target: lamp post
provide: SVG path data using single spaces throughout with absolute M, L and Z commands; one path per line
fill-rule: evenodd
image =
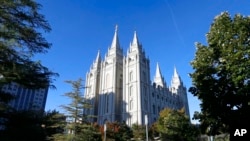
M 148 141 L 148 119 L 147 115 L 145 115 L 145 119 L 146 131 L 146 141 Z
M 106 141 L 106 129 L 107 131 L 106 122 L 104 125 L 104 141 Z

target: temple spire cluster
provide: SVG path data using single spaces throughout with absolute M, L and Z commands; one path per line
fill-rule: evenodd
M 139 124 L 141 125 L 146 124 L 144 118 L 147 113 L 149 118 L 148 120 L 149 124 L 154 123 L 158 117 L 160 111 L 165 108 L 179 109 L 184 107 L 187 115 L 189 116 L 189 112 L 187 96 L 187 91 L 175 67 L 170 86 L 167 87 L 167 85 L 160 68 L 159 63 L 156 64 L 156 69 L 153 81 L 150 80 L 150 61 L 142 47 L 142 46 L 138 38 L 137 32 L 135 31 L 127 52 L 125 56 L 119 42 L 118 31 L 118 26 L 116 26 L 112 42 L 104 58 L 102 59 L 99 50 L 92 66 L 86 76 L 86 82 L 85 86 L 89 89 L 85 89 L 85 97 L 92 105 L 92 109 L 84 111 L 87 114 L 94 115 L 98 118 L 91 119 L 92 122 L 98 122 L 99 124 L 103 124 L 108 121 L 112 122 L 117 121 L 125 121 L 130 127 L 133 124 Z

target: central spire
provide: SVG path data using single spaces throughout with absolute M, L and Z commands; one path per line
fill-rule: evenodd
M 180 77 L 178 73 L 177 74 L 177 70 L 175 66 L 174 67 L 174 74 L 173 74 L 171 82 L 172 86 L 177 87 L 180 85 L 182 85 L 182 82 Z
M 133 51 L 131 52 L 136 51 L 141 52 L 142 50 L 140 49 L 142 49 L 140 44 L 139 43 L 139 42 L 136 31 L 134 31 L 134 34 L 132 42 L 130 44 L 130 51 Z
M 115 31 L 113 39 L 111 46 L 111 48 L 120 48 L 118 36 L 117 31 L 118 33 L 118 25 L 115 26 Z
M 100 50 L 98 50 L 97 56 L 95 62 L 100 62 L 101 60 L 100 54 Z
M 134 35 L 132 43 L 132 45 L 138 46 L 139 45 L 138 41 L 138 37 L 137 36 L 136 31 L 134 31 Z
M 162 77 L 161 73 L 158 62 L 157 63 L 156 69 L 156 73 L 155 77 Z
M 156 85 L 163 87 L 165 87 L 165 83 L 161 73 L 160 68 L 158 62 L 157 63 L 156 68 L 156 72 L 154 80 L 154 83 L 156 83 Z
M 178 78 L 179 78 L 179 75 L 178 75 L 176 67 L 174 65 L 174 73 L 173 77 Z

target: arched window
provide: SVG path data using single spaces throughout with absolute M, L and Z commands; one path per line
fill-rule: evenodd
M 110 75 L 108 73 L 106 76 L 106 83 L 105 81 L 106 85 L 106 88 L 109 88 L 111 83 L 110 80 Z
M 132 70 L 129 74 L 129 81 L 132 81 L 133 79 L 133 74 Z
M 129 89 L 129 95 L 132 96 L 133 92 L 133 86 L 130 86 Z
M 155 104 L 154 106 L 153 104 L 153 114 L 156 114 Z
M 132 110 L 133 108 L 133 100 L 130 100 L 129 109 Z
M 90 86 L 92 85 L 88 86 L 89 93 L 93 92 L 92 91 L 92 86 Z
M 144 70 L 143 73 L 143 79 L 142 79 L 145 83 L 146 81 L 146 74 Z

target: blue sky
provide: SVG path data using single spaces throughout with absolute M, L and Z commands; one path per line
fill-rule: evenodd
M 52 28 L 52 32 L 44 34 L 47 40 L 54 44 L 47 54 L 37 55 L 35 58 L 41 60 L 43 64 L 51 69 L 51 70 L 60 74 L 54 83 L 57 88 L 56 90 L 49 90 L 49 94 L 47 99 L 46 110 L 53 109 L 61 110 L 59 106 L 69 102 L 67 98 L 60 96 L 65 93 L 71 91 L 71 87 L 63 81 L 68 80 L 75 80 L 80 77 L 84 79 L 86 74 L 95 58 L 99 49 L 102 56 L 107 52 L 108 48 L 111 44 L 116 24 L 118 25 L 118 34 L 120 42 L 125 54 L 133 37 L 133 34 L 136 29 L 139 40 L 146 52 L 146 55 L 150 58 L 151 76 L 151 81 L 155 73 L 156 63 L 158 62 L 167 83 L 169 86 L 173 71 L 175 65 L 178 72 L 187 88 L 191 87 L 192 81 L 187 74 L 193 72 L 190 62 L 194 59 L 195 49 L 194 43 L 199 42 L 206 44 L 205 34 L 209 31 L 209 28 L 215 16 L 224 11 L 228 11 L 232 16 L 238 13 L 245 15 L 250 15 L 250 0 L 190 0 L 186 1 L 166 0 L 38 0 L 39 3 L 43 5 L 41 12 L 46 17 Z M 198 99 L 189 93 L 188 94 L 191 117 L 195 111 L 200 111 Z

